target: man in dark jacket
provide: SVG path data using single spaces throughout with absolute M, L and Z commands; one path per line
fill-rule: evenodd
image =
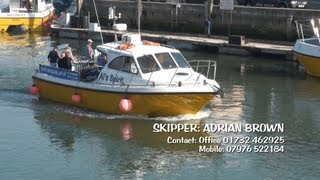
M 61 68 L 71 70 L 72 66 L 71 62 L 72 58 L 71 60 L 71 55 L 70 53 L 66 53 L 66 54 L 63 58 L 59 59 L 58 63 L 58 67 Z
M 53 50 L 49 52 L 48 56 L 47 56 L 49 63 L 50 61 L 50 66 L 55 67 L 57 66 L 57 62 L 59 58 L 58 52 L 58 48 L 55 46 Z

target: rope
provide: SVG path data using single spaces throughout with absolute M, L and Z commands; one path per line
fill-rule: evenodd
M 30 59 L 32 62 L 31 66 L 30 64 L 31 67 L 34 71 L 34 75 L 37 73 L 38 69 L 38 67 L 36 63 L 35 62 L 34 58 L 33 57 L 33 52 L 31 48 L 31 51 L 30 56 L 31 54 Z M 29 60 L 27 62 L 29 65 Z
M 100 23 L 97 10 L 95 0 L 93 0 L 94 7 L 97 19 L 97 20 L 99 27 L 101 27 L 100 24 Z M 102 33 L 101 29 L 100 28 L 100 35 L 102 44 L 104 44 Z

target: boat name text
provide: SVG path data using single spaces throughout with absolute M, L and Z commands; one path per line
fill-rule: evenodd
M 123 77 L 120 77 L 116 75 L 111 75 L 104 73 L 102 73 L 99 78 L 99 80 L 103 80 L 107 82 L 110 81 L 108 82 L 116 83 L 114 82 L 119 83 L 123 83 L 124 79 Z
M 23 13 L 21 14 L 15 13 L 17 14 L 6 14 L 7 17 L 23 17 L 27 15 Z

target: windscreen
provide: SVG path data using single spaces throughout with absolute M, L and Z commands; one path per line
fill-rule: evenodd
M 190 67 L 186 60 L 180 53 L 174 52 L 172 53 L 171 53 L 173 57 L 179 66 L 179 67 L 184 68 L 190 68 Z
M 158 64 L 156 62 L 153 56 L 151 55 L 145 55 L 143 56 L 137 58 L 137 59 L 142 72 L 145 73 L 153 72 L 156 71 L 160 70 L 160 68 Z
M 156 53 L 155 55 L 161 65 L 163 69 L 168 69 L 175 68 L 177 67 L 170 55 L 169 53 Z

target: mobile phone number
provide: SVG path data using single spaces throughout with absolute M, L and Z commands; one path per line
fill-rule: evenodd
M 282 145 L 253 145 L 255 146 L 247 145 L 229 145 L 224 148 L 224 152 L 235 153 L 244 153 L 248 152 L 261 153 L 281 153 L 285 152 L 285 147 Z
M 263 136 L 251 137 L 247 136 L 241 137 L 234 137 L 230 136 L 232 137 L 224 137 L 221 139 L 222 143 L 229 144 L 248 144 L 252 143 L 257 144 L 284 144 L 285 142 L 285 138 L 281 136 Z

